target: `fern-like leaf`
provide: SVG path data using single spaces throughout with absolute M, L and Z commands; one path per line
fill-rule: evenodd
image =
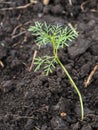
M 42 57 L 39 57 L 35 58 L 34 64 L 36 65 L 34 72 L 35 70 L 35 72 L 41 68 L 42 66 L 43 68 L 43 69 L 47 76 L 49 73 L 52 73 L 52 71 L 55 67 L 56 61 L 54 57 L 48 56 L 47 55 L 41 58 Z

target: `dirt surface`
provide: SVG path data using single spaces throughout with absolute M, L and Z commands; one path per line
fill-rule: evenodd
M 6 0 L 0 0 L 0 130 L 98 130 L 98 68 L 94 73 L 89 86 L 85 88 L 84 83 L 93 69 L 98 63 L 98 0 L 72 0 L 72 6 L 68 0 L 50 0 L 48 4 L 44 5 L 42 1 L 37 1 L 37 3 L 33 4 L 28 0 L 9 0 L 9 2 Z M 82 94 L 83 98 L 85 113 L 85 119 L 81 122 L 80 111 L 80 106 L 77 94 L 71 86 L 68 80 L 59 66 L 58 65 L 55 71 L 47 77 L 40 71 L 34 73 L 34 68 L 29 72 L 28 70 L 31 64 L 34 52 L 37 48 L 34 39 L 28 31 L 29 26 L 34 24 L 34 21 L 38 21 L 41 22 L 45 21 L 51 24 L 55 24 L 68 25 L 70 23 L 74 26 L 76 26 L 79 32 L 79 36 L 72 44 L 69 48 L 65 48 L 59 51 L 59 56 L 62 62 L 66 67 L 73 78 Z M 52 53 L 51 47 L 46 47 L 37 51 L 40 56 L 46 53 Z

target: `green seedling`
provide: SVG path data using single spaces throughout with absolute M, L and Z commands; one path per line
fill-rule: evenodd
M 43 46 L 47 46 L 49 43 L 49 45 L 51 44 L 53 48 L 53 55 L 51 56 L 46 55 L 42 57 L 39 57 L 35 58 L 34 63 L 36 65 L 35 70 L 36 71 L 40 69 L 42 67 L 43 67 L 43 71 L 47 74 L 45 75 L 49 75 L 49 73 L 52 73 L 54 68 L 56 68 L 56 64 L 59 64 L 67 76 L 72 86 L 73 86 L 77 93 L 78 94 L 81 108 L 81 118 L 83 121 L 84 115 L 84 110 L 82 97 L 80 92 L 78 88 L 75 83 L 71 77 L 69 73 L 65 67 L 60 60 L 58 55 L 58 51 L 60 48 L 64 48 L 66 46 L 68 47 L 69 46 L 68 42 L 72 42 L 72 40 L 74 40 L 78 35 L 77 31 L 73 28 L 64 27 L 60 25 L 47 25 L 45 21 L 43 24 L 38 22 L 37 23 L 36 21 L 34 26 L 30 26 L 29 31 L 32 32 L 33 37 L 34 36 L 36 36 L 36 43 L 38 43 L 39 47 Z M 40 49 L 42 49 L 41 47 Z

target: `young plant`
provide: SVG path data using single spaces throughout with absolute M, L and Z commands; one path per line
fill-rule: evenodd
M 50 72 L 51 74 L 53 70 L 56 66 L 56 64 L 59 64 L 67 76 L 72 86 L 73 86 L 77 93 L 78 94 L 81 108 L 81 118 L 83 121 L 84 115 L 84 110 L 82 97 L 80 92 L 78 88 L 75 83 L 71 77 L 69 73 L 65 67 L 60 60 L 58 55 L 58 51 L 59 49 L 64 47 L 67 46 L 67 47 L 69 46 L 68 41 L 71 42 L 78 36 L 78 34 L 74 28 L 69 29 L 68 27 L 63 28 L 65 27 L 58 25 L 47 25 L 45 21 L 43 24 L 38 22 L 37 23 L 36 21 L 34 26 L 30 26 L 29 31 L 32 32 L 33 37 L 34 36 L 36 36 L 36 42 L 40 47 L 42 46 L 46 46 L 47 44 L 51 44 L 53 48 L 53 56 L 50 56 L 46 55 L 42 57 L 39 57 L 35 58 L 35 62 L 34 63 L 36 66 L 35 71 L 39 70 L 43 65 L 43 70 L 46 74 L 47 76 Z

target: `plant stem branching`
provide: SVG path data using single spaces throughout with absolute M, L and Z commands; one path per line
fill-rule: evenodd
M 43 67 L 43 71 L 47 74 L 45 75 L 49 75 L 50 72 L 51 74 L 53 70 L 56 66 L 56 64 L 59 64 L 67 76 L 72 86 L 73 86 L 77 93 L 78 94 L 81 108 L 81 118 L 83 121 L 84 115 L 84 110 L 82 97 L 80 92 L 78 88 L 75 83 L 71 77 L 69 73 L 65 67 L 60 60 L 58 55 L 58 51 L 59 49 L 64 47 L 67 46 L 67 47 L 69 46 L 68 42 L 72 42 L 72 40 L 74 40 L 78 35 L 77 31 L 73 28 L 69 29 L 68 27 L 64 27 L 59 25 L 47 25 L 46 22 L 42 24 L 42 23 L 37 22 L 36 21 L 34 26 L 30 26 L 29 31 L 32 32 L 33 37 L 34 36 L 36 36 L 36 41 L 39 45 L 40 46 L 44 46 L 51 43 L 51 44 L 53 48 L 53 56 L 48 56 L 48 55 L 41 57 L 39 57 L 35 58 L 35 60 L 34 64 L 36 65 L 35 70 L 36 71 L 40 69 L 42 67 Z

